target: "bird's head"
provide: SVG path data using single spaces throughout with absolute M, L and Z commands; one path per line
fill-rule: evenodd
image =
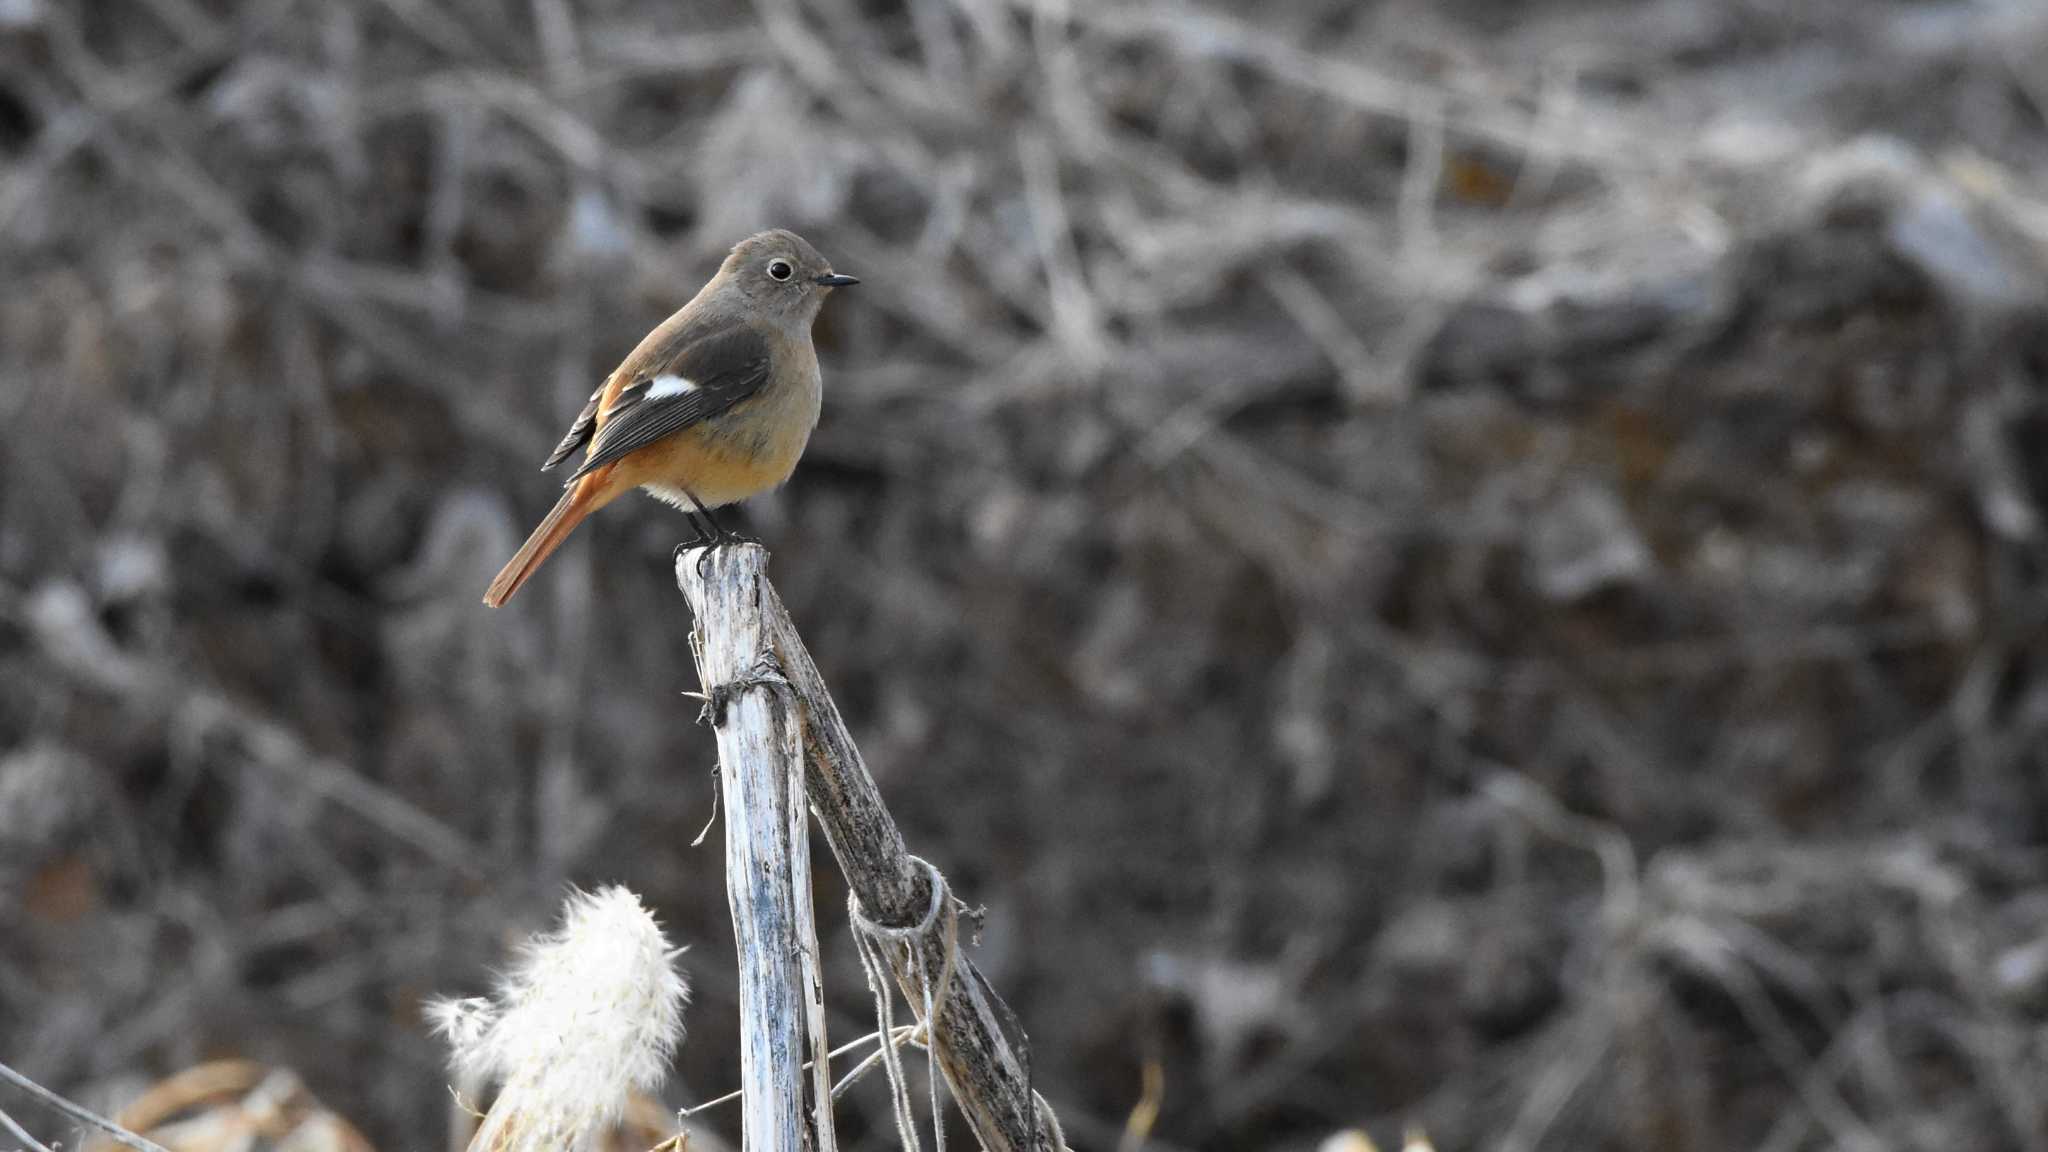
M 787 230 L 777 229 L 754 234 L 732 247 L 719 274 L 749 307 L 781 322 L 808 325 L 832 290 L 860 282 L 854 277 L 835 273 L 826 259 L 803 238 Z

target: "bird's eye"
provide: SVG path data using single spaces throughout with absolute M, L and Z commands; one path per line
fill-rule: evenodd
M 778 259 L 770 262 L 767 267 L 768 274 L 777 281 L 788 281 L 794 272 L 791 264 L 783 260 Z

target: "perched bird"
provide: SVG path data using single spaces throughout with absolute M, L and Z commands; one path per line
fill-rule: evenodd
M 692 514 L 702 540 L 715 543 L 729 538 L 709 512 L 778 486 L 789 477 L 821 413 L 821 374 L 810 334 L 813 322 L 830 290 L 858 283 L 855 277 L 836 273 L 809 243 L 785 229 L 753 234 L 733 247 L 718 272 L 686 305 L 646 336 L 593 394 L 542 468 L 552 470 L 583 448 L 585 452 L 562 497 L 490 585 L 483 602 L 494 607 L 507 601 L 584 518 L 627 491 L 640 487 Z

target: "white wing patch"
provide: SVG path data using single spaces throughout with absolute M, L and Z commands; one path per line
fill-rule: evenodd
M 656 377 L 652 380 L 646 396 L 648 400 L 666 399 L 684 395 L 696 390 L 698 386 L 695 382 L 682 376 L 670 374 Z

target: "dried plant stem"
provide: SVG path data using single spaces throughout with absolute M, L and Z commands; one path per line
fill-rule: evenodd
M 140 1152 L 168 1152 L 162 1146 L 43 1087 L 4 1064 L 0 1064 L 0 1077 L 47 1106 L 85 1124 L 101 1129 L 117 1141 Z
M 767 553 L 754 545 L 681 553 L 677 563 L 678 581 L 696 616 L 700 672 L 717 726 L 722 760 L 727 763 L 728 838 L 747 834 L 733 777 L 749 774 L 780 781 L 789 750 L 779 735 L 790 711 L 800 732 L 808 798 L 858 905 L 874 924 L 900 928 L 924 923 L 933 900 L 931 870 L 911 856 L 796 629 L 765 575 Z M 938 1066 L 986 1152 L 1060 1151 L 1057 1123 L 1031 1087 L 1026 1055 L 1004 1027 L 1007 1011 L 964 955 L 958 954 L 952 916 L 938 916 L 926 930 L 880 944 L 899 985 L 914 1006 L 925 1003 L 921 983 L 936 972 L 939 986 L 931 989 Z M 793 997 L 778 1020 L 743 1020 L 743 1038 L 767 1029 L 787 1039 L 802 1025 L 801 1010 Z M 789 1099 L 775 1105 L 794 1109 L 801 1098 L 796 1079 L 800 1050 L 788 1056 Z M 773 965 L 775 957 L 752 958 L 742 942 L 743 1006 L 749 964 Z M 750 873 L 748 877 L 763 893 L 788 892 L 789 888 Z M 788 825 L 763 816 L 764 836 L 787 837 Z M 743 754 L 764 763 L 740 771 L 730 761 Z
M 877 1043 L 876 1051 L 868 1055 L 830 1088 L 830 1097 L 835 1100 L 880 1062 L 884 1044 Z M 743 1092 L 737 1090 L 679 1110 L 675 1115 L 680 1119 L 688 1119 L 717 1107 L 740 1100 Z M 920 1044 L 920 1025 L 903 1025 L 894 1030 L 887 1045 Z M 829 1058 L 837 1058 L 873 1042 L 878 1042 L 883 1035 L 879 1030 L 833 1049 L 829 1054 Z M 815 1070 L 819 1062 L 814 1059 L 804 1063 L 805 1070 Z
M 36 1139 L 9 1116 L 4 1110 L 0 1110 L 0 1128 L 17 1140 L 27 1152 L 52 1152 L 49 1148 Z
M 708 695 L 717 738 L 726 820 L 726 877 L 739 961 L 743 1146 L 751 1152 L 803 1152 L 803 1071 L 808 1000 L 801 960 L 805 944 L 800 907 L 809 907 L 810 892 L 795 888 L 798 865 L 791 813 L 799 808 L 792 781 L 802 756 L 794 711 L 780 676 L 762 658 L 768 651 L 758 607 L 758 565 L 747 565 L 747 552 L 724 549 L 706 556 L 701 578 L 694 562 L 678 567 L 700 624 L 692 638 L 699 675 Z

